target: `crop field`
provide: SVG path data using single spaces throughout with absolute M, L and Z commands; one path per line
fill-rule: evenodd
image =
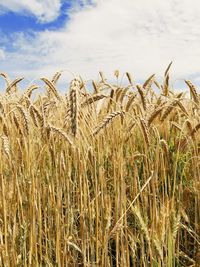
M 185 80 L 187 92 L 173 89 L 170 82 L 170 63 L 163 76 L 162 82 L 158 82 L 156 75 L 152 75 L 142 84 L 137 84 L 130 73 L 125 73 L 123 78 L 126 84 L 122 84 L 119 71 L 115 71 L 112 84 L 100 71 L 98 80 L 87 82 L 80 77 L 74 77 L 63 95 L 56 84 L 62 73 L 58 72 L 51 78 L 41 78 L 46 91 L 40 93 L 41 86 L 33 84 L 24 91 L 20 91 L 21 77 L 11 81 L 5 72 L 0 74 L 0 78 L 4 80 L 5 86 L 1 91 L 0 100 L 0 266 L 5 267 L 73 266 L 96 267 L 167 267 L 200 266 L 200 95 L 191 80 Z

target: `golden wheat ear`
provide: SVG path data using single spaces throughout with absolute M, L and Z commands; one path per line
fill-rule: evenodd
M 164 80 L 162 88 L 163 88 L 163 94 L 164 96 L 168 96 L 169 94 L 169 71 L 171 67 L 173 62 L 171 61 L 166 70 L 165 71 L 164 76 Z
M 78 133 L 79 129 L 80 110 L 80 85 L 81 83 L 79 79 L 75 78 L 76 79 L 73 79 L 70 85 L 69 96 L 69 103 L 70 109 L 69 107 L 70 115 L 71 127 L 71 131 L 75 138 Z
M 16 85 L 24 79 L 25 78 L 17 78 L 9 84 L 6 89 L 6 92 L 7 94 L 12 93 L 12 89 L 14 88 L 16 92 Z
M 144 92 L 141 86 L 139 85 L 135 86 L 137 87 L 139 94 L 141 98 L 142 104 L 145 111 L 146 111 L 147 107 L 147 101 L 145 97 Z
M 9 77 L 7 73 L 2 72 L 1 74 L 0 72 L 0 77 L 1 75 L 4 79 L 6 83 L 7 87 L 9 87 L 10 81 Z
M 122 111 L 118 111 L 114 112 L 106 116 L 103 120 L 96 128 L 93 132 L 94 137 L 96 135 L 104 128 L 113 121 L 113 119 L 122 114 L 124 114 L 124 112 Z
M 103 72 L 101 71 L 99 71 L 99 73 L 101 80 L 100 82 L 102 83 L 106 83 L 106 79 Z
M 150 88 L 153 82 L 154 82 L 155 74 L 153 74 L 144 82 L 143 87 L 144 89 L 148 89 L 149 86 Z
M 61 76 L 62 75 L 62 71 L 59 71 L 55 73 L 52 78 L 51 81 L 55 86 Z
M 34 90 L 38 89 L 40 87 L 38 85 L 34 84 L 30 86 L 25 90 L 25 92 L 22 96 L 20 101 L 21 101 L 26 97 L 30 98 Z
M 51 94 L 52 93 L 59 101 L 60 99 L 60 97 L 56 88 L 53 82 L 49 80 L 46 78 L 41 78 L 42 82 L 43 80 L 47 86 L 48 89 L 47 89 L 50 93 Z
M 135 85 L 134 84 L 134 82 L 132 76 L 129 72 L 126 72 L 126 75 L 131 86 Z
M 165 71 L 164 76 L 166 77 L 168 74 L 171 67 L 173 63 L 173 61 L 171 61 L 168 66 L 166 70 Z
M 199 96 L 197 92 L 196 88 L 192 83 L 190 80 L 185 80 L 185 82 L 188 86 L 189 87 L 191 96 L 194 100 L 196 104 L 199 104 Z

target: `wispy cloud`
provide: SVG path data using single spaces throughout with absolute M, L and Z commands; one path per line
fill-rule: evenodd
M 177 78 L 185 77 L 198 74 L 200 65 L 200 53 L 199 49 L 200 41 L 200 32 L 199 28 L 200 22 L 200 5 L 198 0 L 188 1 L 190 0 L 170 0 L 166 1 L 154 0 L 139 0 L 135 1 L 129 0 L 94 0 L 75 1 L 76 4 L 68 11 L 69 19 L 61 30 L 53 31 L 44 31 L 30 36 L 23 33 L 19 34 L 15 38 L 14 49 L 13 53 L 5 52 L 5 60 L 1 62 L 7 71 L 33 78 L 45 74 L 49 75 L 55 71 L 61 69 L 69 69 L 74 72 L 82 74 L 85 78 L 96 77 L 99 70 L 103 70 L 110 75 L 116 68 L 123 72 L 128 71 L 132 72 L 139 80 L 155 72 L 160 76 L 170 61 L 174 61 L 173 68 L 173 72 Z M 45 17 L 50 19 L 57 13 L 48 13 L 48 1 L 38 1 L 38 5 L 44 2 L 42 11 L 35 11 L 41 19 Z M 59 11 L 60 1 L 49 1 L 54 4 Z M 27 1 L 21 1 L 23 4 Z M 29 1 L 31 3 L 37 1 Z M 36 8 L 33 10 L 41 10 Z

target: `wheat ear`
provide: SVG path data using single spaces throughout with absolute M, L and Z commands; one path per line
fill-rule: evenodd
M 133 93 L 127 102 L 126 107 L 125 109 L 127 113 L 128 112 L 134 100 L 137 95 L 136 92 L 134 95 Z
M 152 75 L 144 82 L 143 87 L 145 89 L 149 88 L 152 84 L 154 80 L 155 74 Z
M 46 78 L 41 78 L 41 80 L 45 82 L 45 83 L 57 99 L 60 100 L 60 97 L 55 86 L 51 81 Z
M 169 94 L 169 75 L 168 73 L 165 77 L 163 87 L 163 94 L 164 96 L 168 96 Z
M 9 94 L 10 93 L 12 88 L 16 86 L 17 84 L 18 83 L 24 79 L 25 78 L 16 78 L 13 82 L 12 81 L 6 89 L 6 93 Z
M 148 126 L 150 126 L 152 122 L 156 119 L 163 109 L 163 107 L 161 106 L 159 107 L 158 107 L 153 111 L 148 120 L 148 124 L 147 122 Z
M 197 132 L 200 128 L 200 123 L 199 123 L 192 129 L 191 133 L 191 137 L 192 136 L 197 133 Z
M 77 78 L 73 79 L 70 85 L 69 99 L 70 107 L 70 112 L 71 126 L 71 130 L 73 135 L 76 136 L 78 132 L 79 112 L 79 98 L 80 82 Z
M 142 90 L 141 86 L 138 85 L 136 86 L 140 95 L 142 103 L 144 110 L 148 109 L 147 108 L 147 105 L 143 90 Z
M 170 69 L 173 62 L 174 61 L 171 61 L 168 66 L 166 70 L 165 71 L 164 76 L 166 77 L 168 74 Z
M 10 144 L 8 136 L 4 135 L 1 136 L 3 145 L 3 149 L 7 157 L 10 158 Z
M 51 82 L 55 85 L 61 76 L 62 72 L 60 71 L 58 72 L 56 72 L 52 78 Z
M 190 90 L 190 92 L 195 102 L 195 103 L 199 104 L 199 96 L 198 95 L 195 87 L 190 80 L 185 80 L 185 82 L 188 86 Z
M 98 94 L 100 95 L 93 95 L 91 96 L 87 99 L 81 104 L 81 107 L 84 107 L 93 103 L 106 97 L 106 95 L 102 94 Z
M 97 135 L 100 131 L 113 121 L 113 119 L 122 114 L 124 114 L 124 112 L 122 111 L 117 111 L 115 112 L 114 112 L 106 116 L 103 120 L 96 128 L 93 133 L 93 135 Z
M 140 119 L 142 130 L 144 137 L 146 143 L 149 148 L 150 145 L 150 136 L 149 129 L 145 120 L 144 119 Z
M 140 226 L 140 227 L 144 234 L 146 240 L 149 244 L 150 246 L 150 238 L 149 234 L 148 227 L 141 215 L 139 207 L 135 206 L 131 206 L 131 209 L 134 214 L 136 217 Z
M 34 84 L 32 85 L 29 87 L 28 87 L 23 96 L 28 96 L 30 98 L 33 91 L 39 88 L 39 86 Z
M 8 136 L 8 129 L 6 125 L 4 123 L 3 128 L 3 135 L 1 137 L 2 139 L 3 149 L 5 153 L 9 160 L 10 156 L 10 142 Z
M 10 82 L 8 75 L 6 73 L 2 72 L 1 74 L 0 72 L 0 76 L 2 76 L 5 80 L 7 87 L 9 86 Z
M 49 128 L 51 131 L 56 133 L 61 136 L 71 145 L 73 145 L 73 143 L 67 134 L 68 133 L 66 133 L 61 129 L 53 126 L 49 126 Z
M 132 75 L 128 72 L 126 72 L 126 75 L 130 84 L 131 84 L 132 87 L 133 85 L 133 80 Z
M 44 119 L 40 112 L 38 110 L 34 105 L 31 105 L 30 108 L 30 114 L 34 123 L 37 128 L 38 126 L 38 122 L 40 126 L 40 127 L 44 127 Z
M 101 71 L 99 71 L 99 74 L 101 78 L 101 83 L 106 83 L 106 79 L 103 72 Z
M 179 100 L 175 100 L 169 105 L 168 106 L 164 112 L 161 118 L 162 123 L 168 116 L 172 111 L 175 106 L 177 105 L 178 101 Z
M 22 106 L 18 105 L 17 104 L 17 108 L 20 113 L 22 118 L 22 122 L 25 133 L 27 136 L 29 133 L 29 121 L 27 112 L 26 112 Z

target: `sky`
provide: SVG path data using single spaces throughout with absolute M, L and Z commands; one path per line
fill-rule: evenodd
M 129 71 L 137 81 L 144 80 L 155 72 L 158 78 L 162 76 L 168 64 L 173 61 L 171 70 L 174 83 L 188 79 L 192 79 L 197 85 L 200 80 L 200 0 L 170 0 L 166 1 L 160 0 L 42 0 L 0 0 L 0 72 L 7 72 L 12 79 L 19 77 L 26 77 L 27 81 L 32 81 L 42 77 L 51 77 L 56 71 L 63 70 L 63 75 L 67 81 L 80 74 L 84 79 L 98 79 L 98 71 L 103 71 L 107 77 L 112 77 L 115 70 L 119 70 L 121 74 Z

